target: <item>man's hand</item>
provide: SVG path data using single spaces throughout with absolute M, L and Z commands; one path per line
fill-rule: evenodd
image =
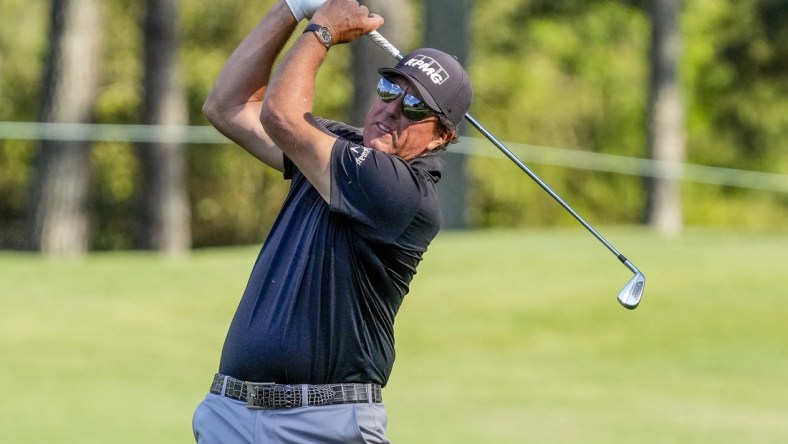
M 299 22 L 304 18 L 311 19 L 315 12 L 326 0 L 285 0 L 296 20 Z
M 319 8 L 312 18 L 311 22 L 316 23 L 329 28 L 332 34 L 334 44 L 351 42 L 355 40 L 360 36 L 376 29 L 383 25 L 384 21 L 382 17 L 369 11 L 367 7 L 359 4 L 357 0 L 327 0 L 324 5 Z

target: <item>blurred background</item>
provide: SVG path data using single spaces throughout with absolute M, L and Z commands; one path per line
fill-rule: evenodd
M 788 3 L 784 0 L 414 0 L 362 1 L 387 19 L 381 32 L 403 52 L 430 45 L 457 55 L 468 69 L 476 92 L 471 112 L 647 275 L 643 304 L 634 313 L 619 308 L 614 295 L 632 275 L 519 169 L 465 123 L 462 142 L 449 148 L 441 195 L 445 229 L 432 244 L 397 321 L 397 364 L 384 394 L 394 443 L 783 443 L 788 441 L 788 358 L 784 314 L 788 309 L 788 152 Z M 273 3 L 269 0 L 0 0 L 0 393 L 0 442 L 191 442 L 190 415 L 207 390 L 226 331 L 255 258 L 289 185 L 207 125 L 200 108 L 227 57 Z M 316 114 L 359 125 L 374 94 L 377 67 L 396 63 L 366 38 L 333 48 L 318 77 Z
M 788 142 L 788 2 L 777 0 L 640 0 L 552 1 L 520 0 L 497 2 L 396 0 L 365 2 L 387 19 L 381 32 L 404 52 L 420 46 L 435 46 L 457 55 L 467 65 L 476 91 L 471 113 L 517 153 L 588 220 L 603 224 L 644 224 L 665 235 L 677 236 L 686 225 L 772 230 L 788 222 L 788 159 L 784 148 Z M 0 248 L 39 251 L 49 255 L 78 256 L 92 250 L 147 249 L 179 254 L 197 247 L 260 243 L 288 186 L 206 125 L 200 108 L 225 59 L 271 4 L 268 0 L 178 1 L 75 0 L 49 1 L 0 0 Z M 446 228 L 534 227 L 576 223 L 466 123 L 464 144 L 452 147 L 443 190 Z M 360 125 L 374 89 L 376 67 L 396 63 L 371 42 L 364 40 L 334 49 L 321 72 L 316 111 L 320 115 Z

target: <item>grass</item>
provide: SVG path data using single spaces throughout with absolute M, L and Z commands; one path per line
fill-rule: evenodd
M 384 397 L 389 413 L 389 435 L 395 443 L 766 443 L 788 442 L 788 385 L 783 383 L 788 370 L 788 331 L 784 319 L 788 309 L 788 235 L 693 230 L 678 240 L 666 240 L 640 230 L 606 229 L 601 231 L 648 276 L 642 306 L 630 313 L 619 306 L 614 298 L 632 274 L 583 230 L 443 232 L 430 249 L 396 322 L 398 358 Z M 19 253 L 0 253 L 0 443 L 190 443 L 192 412 L 205 393 L 216 366 L 225 333 L 257 253 L 257 247 L 198 251 L 180 262 L 142 253 L 99 253 L 77 262 L 54 261 Z

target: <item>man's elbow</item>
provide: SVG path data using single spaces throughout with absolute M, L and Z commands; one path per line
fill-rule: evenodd
M 222 121 L 220 108 L 217 103 L 215 99 L 209 96 L 203 104 L 202 108 L 202 112 L 205 117 L 211 125 L 218 128 Z
M 238 131 L 239 114 L 240 110 L 230 108 L 225 104 L 210 95 L 202 105 L 202 113 L 210 124 L 220 132 L 232 138 L 231 135 Z
M 294 122 L 289 118 L 287 114 L 281 111 L 281 107 L 275 105 L 268 99 L 264 100 L 260 115 L 260 121 L 266 133 L 276 142 L 287 139 L 291 130 L 294 126 Z

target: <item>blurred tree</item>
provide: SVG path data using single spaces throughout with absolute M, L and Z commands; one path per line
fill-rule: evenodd
M 425 2 L 424 46 L 437 48 L 457 57 L 464 66 L 468 66 L 470 47 L 470 22 L 472 6 L 471 0 L 433 0 Z M 469 178 L 467 155 L 452 152 L 450 147 L 444 155 L 445 165 L 444 172 L 439 183 L 440 199 L 443 220 L 442 227 L 449 229 L 463 229 L 469 226 L 468 200 Z M 464 130 L 464 126 L 460 124 L 460 130 Z
M 735 2 L 721 2 L 713 0 L 693 0 L 687 2 L 687 13 L 684 18 L 687 31 L 687 61 L 684 70 L 688 80 L 687 97 L 689 105 L 688 126 L 689 162 L 722 167 L 757 170 L 784 174 L 788 172 L 788 159 L 785 148 L 788 144 L 788 21 L 788 2 L 781 0 L 742 0 Z M 687 224 L 773 229 L 786 226 L 788 215 L 788 196 L 784 193 L 769 193 L 732 187 L 716 187 L 688 185 L 684 193 L 686 199 L 693 199 L 693 205 L 684 207 Z
M 44 57 L 39 55 L 45 46 L 46 32 L 42 32 L 47 22 L 49 6 L 42 2 L 35 4 L 21 0 L 0 0 L 0 44 L 0 120 L 30 121 L 39 119 L 39 99 Z M 7 140 L 0 138 L 0 248 L 21 249 L 29 246 L 25 221 L 28 204 L 27 199 L 29 188 L 33 153 L 38 145 L 35 141 Z
M 190 210 L 186 177 L 186 161 L 183 144 L 179 142 L 138 143 L 137 152 L 140 168 L 140 177 L 138 197 L 137 245 L 142 248 L 162 251 L 175 255 L 185 253 L 191 245 Z M 152 125 L 178 126 L 189 123 L 185 91 L 181 76 L 179 50 L 177 0 L 147 0 L 143 24 L 145 69 L 141 123 Z
M 651 74 L 649 85 L 649 96 L 647 110 L 647 151 L 650 159 L 659 161 L 659 170 L 668 177 L 647 178 L 646 183 L 647 200 L 644 217 L 646 223 L 665 235 L 677 235 L 682 231 L 681 191 L 680 172 L 686 157 L 685 148 L 685 109 L 680 76 L 680 68 L 683 51 L 683 39 L 679 24 L 679 16 L 682 0 L 651 0 L 648 11 L 652 27 L 652 37 L 650 55 Z
M 99 3 L 94 0 L 53 0 L 51 12 L 50 46 L 46 64 L 45 86 L 42 95 L 41 121 L 64 123 L 90 122 L 99 84 L 99 72 L 101 65 L 101 48 L 102 20 Z M 88 251 L 88 233 L 89 217 L 87 208 L 89 184 L 89 141 L 51 141 L 43 140 L 40 146 L 35 174 L 32 185 L 28 224 L 30 247 L 47 254 L 66 256 L 78 256 Z
M 650 31 L 645 0 L 511 0 L 473 4 L 470 74 L 477 94 L 471 112 L 500 138 L 519 150 L 518 142 L 629 156 L 645 157 Z M 788 144 L 788 3 L 784 0 L 686 0 L 681 16 L 686 46 L 681 68 L 687 103 L 687 158 L 692 163 L 786 173 L 788 165 L 784 147 Z M 287 183 L 233 145 L 193 144 L 187 150 L 193 245 L 197 247 L 261 242 L 287 190 Z M 224 60 L 274 0 L 179 0 L 181 56 L 190 123 L 206 124 L 199 109 Z M 47 28 L 49 2 L 0 0 L 0 120 L 29 121 L 42 117 Z M 490 155 L 469 157 L 472 225 L 524 227 L 576 223 L 495 149 L 482 140 L 479 150 Z M 143 100 L 142 33 L 136 31 L 146 3 L 135 0 L 109 0 L 99 5 L 113 25 L 105 31 L 101 91 L 96 109 L 97 123 L 138 123 Z M 90 246 L 95 249 L 133 248 L 131 223 L 138 211 L 133 203 L 141 185 L 135 178 L 140 168 L 133 144 L 127 142 L 100 142 L 91 149 Z M 646 194 L 640 177 L 534 163 L 533 168 L 592 223 L 635 223 L 643 220 Z M 788 224 L 788 199 L 785 194 L 684 183 L 681 196 L 694 202 L 681 208 L 685 224 L 771 229 Z M 27 243 L 38 143 L 33 141 L 0 139 L 0 242 L 5 249 Z M 317 76 L 321 94 L 315 113 L 340 120 L 349 119 L 351 48 L 338 45 Z M 420 33 L 389 29 L 400 9 L 385 13 L 388 3 L 378 6 L 390 20 L 381 31 L 405 52 L 422 45 Z M 423 0 L 406 0 L 405 29 L 424 29 Z M 82 82 L 68 93 L 86 93 L 91 84 Z M 456 3 L 442 11 L 450 24 Z M 81 60 L 79 68 L 89 70 L 96 62 Z
M 617 155 L 639 156 L 645 150 L 643 125 L 647 82 L 647 20 L 640 10 L 620 1 L 604 0 L 590 2 L 514 0 L 510 2 L 489 2 L 473 11 L 474 56 L 470 74 L 474 82 L 475 96 L 472 112 L 501 140 Z M 489 158 L 476 156 L 471 160 L 472 180 L 470 209 L 473 223 L 478 226 L 521 226 L 576 224 L 565 212 L 508 160 L 491 154 Z M 638 177 L 545 165 L 532 165 L 534 170 L 576 209 L 595 223 L 621 223 L 638 222 L 645 196 Z M 495 151 L 488 143 L 482 143 L 480 149 Z
M 736 165 L 748 168 L 771 170 L 785 159 L 785 147 L 788 142 L 788 106 L 785 101 L 788 96 L 788 2 L 781 0 L 743 0 L 733 3 L 727 8 L 721 8 L 715 2 L 698 1 L 704 8 L 701 12 L 709 18 L 698 32 L 705 32 L 710 40 L 702 47 L 705 59 L 695 60 L 694 97 L 699 106 L 695 116 L 700 121 L 703 139 L 698 141 L 706 148 L 698 154 L 698 159 L 705 163 L 728 166 Z

